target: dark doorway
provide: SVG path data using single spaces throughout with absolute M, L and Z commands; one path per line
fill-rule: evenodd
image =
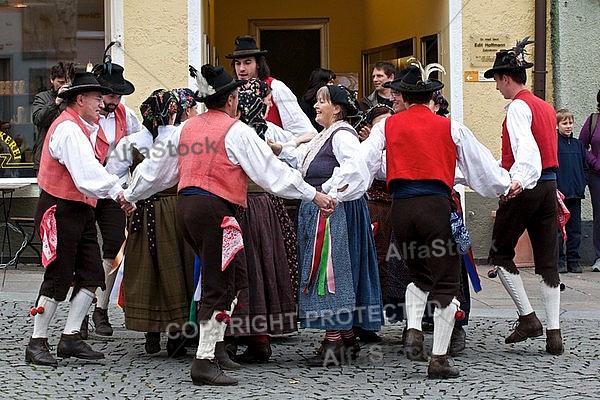
M 321 50 L 320 29 L 290 30 L 280 29 L 282 30 L 260 30 L 260 48 L 264 50 L 268 50 L 267 59 L 273 77 L 281 80 L 292 90 L 297 97 L 300 97 L 306 89 L 309 76 L 312 70 L 321 66 Z

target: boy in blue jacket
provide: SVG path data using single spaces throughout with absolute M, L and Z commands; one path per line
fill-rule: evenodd
M 574 121 L 573 114 L 567 109 L 557 110 L 558 152 L 559 167 L 557 173 L 557 188 L 565 197 L 564 202 L 571 215 L 565 227 L 567 235 L 565 252 L 565 242 L 560 231 L 558 235 L 559 247 L 559 258 L 558 273 L 582 273 L 582 269 L 579 263 L 580 259 L 579 251 L 581 240 L 581 201 L 584 197 L 584 192 L 587 181 L 588 166 L 587 166 L 585 149 L 581 141 L 573 136 L 573 125 Z

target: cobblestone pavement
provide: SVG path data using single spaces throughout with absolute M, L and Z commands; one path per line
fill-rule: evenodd
M 114 337 L 102 338 L 91 333 L 89 342 L 96 349 L 104 352 L 107 358 L 99 363 L 73 359 L 59 360 L 59 368 L 39 367 L 25 364 L 24 351 L 32 330 L 32 318 L 27 314 L 35 299 L 42 276 L 39 267 L 0 271 L 0 325 L 2 334 L 0 342 L 0 399 L 170 399 L 181 398 L 210 399 L 437 399 L 535 399 L 562 398 L 567 399 L 600 398 L 600 290 L 600 274 L 565 275 L 563 281 L 568 286 L 563 295 L 562 331 L 565 345 L 565 355 L 551 356 L 545 352 L 545 336 L 513 345 L 504 345 L 504 339 L 517 316 L 512 303 L 497 281 L 483 277 L 484 291 L 474 295 L 472 318 L 467 330 L 467 350 L 454 360 L 461 372 L 461 378 L 450 380 L 431 380 L 426 378 L 427 363 L 411 362 L 404 357 L 401 344 L 402 325 L 386 325 L 382 331 L 383 343 L 364 346 L 359 359 L 349 365 L 327 368 L 306 368 L 302 361 L 312 355 L 321 339 L 321 332 L 303 330 L 293 336 L 273 339 L 273 357 L 269 363 L 245 366 L 242 370 L 231 374 L 240 380 L 239 387 L 201 387 L 192 385 L 189 373 L 194 349 L 189 347 L 187 357 L 169 359 L 164 349 L 167 338 L 163 338 L 163 351 L 154 355 L 145 354 L 143 333 L 125 330 L 122 311 L 113 305 L 109 313 L 115 329 Z M 533 306 L 544 323 L 544 314 L 539 302 L 537 286 L 539 279 L 528 269 L 522 273 L 526 288 L 531 294 Z M 67 304 L 62 302 L 51 328 L 49 343 L 55 347 L 66 319 Z M 425 347 L 430 350 L 432 337 L 425 334 Z

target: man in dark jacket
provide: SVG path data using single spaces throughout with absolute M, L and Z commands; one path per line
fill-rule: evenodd
M 50 75 L 51 89 L 41 92 L 35 95 L 32 106 L 32 116 L 35 129 L 34 160 L 34 168 L 36 171 L 39 169 L 41 153 L 45 137 L 51 124 L 66 107 L 66 103 L 58 95 L 69 87 L 74 73 L 74 63 L 67 63 L 59 62 L 52 67 Z

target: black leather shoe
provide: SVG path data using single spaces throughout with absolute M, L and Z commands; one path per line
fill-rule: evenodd
M 94 323 L 95 329 L 96 334 L 104 336 L 113 336 L 113 329 L 110 323 L 108 318 L 107 309 L 103 309 L 98 307 L 96 307 L 92 315 L 92 319 Z
M 581 273 L 583 272 L 581 267 L 579 263 L 578 262 L 575 262 L 571 263 L 567 263 L 567 268 L 568 272 L 573 273 Z
M 459 377 L 460 374 L 458 368 L 450 364 L 448 355 L 432 355 L 428 368 L 428 378 L 433 379 L 439 379 L 454 378 Z
M 456 356 L 464 351 L 466 344 L 466 332 L 462 326 L 455 326 L 452 333 L 449 347 L 448 354 L 452 356 Z
M 515 330 L 505 340 L 506 344 L 514 343 L 523 341 L 529 338 L 537 337 L 543 335 L 543 328 L 541 323 L 534 312 L 523 316 L 519 316 Z
M 167 344 L 166 349 L 167 347 L 167 352 L 169 357 L 182 357 L 187 355 L 187 350 L 185 346 L 185 339 L 180 334 L 176 337 L 172 338 L 171 335 L 168 335 Z
M 343 338 L 343 343 L 346 351 L 350 359 L 354 360 L 358 358 L 361 348 L 359 343 L 356 337 L 352 337 L 354 338 Z
M 146 340 L 145 343 L 145 350 L 147 354 L 154 354 L 160 352 L 161 348 L 160 343 L 160 333 L 158 332 L 147 332 L 145 335 Z
M 413 361 L 427 361 L 427 357 L 425 355 L 423 347 L 423 333 L 416 329 L 412 328 L 406 330 L 406 333 L 404 341 L 404 346 L 407 358 Z
M 231 386 L 239 384 L 237 380 L 226 375 L 224 373 L 219 367 L 215 360 L 201 359 L 196 359 L 195 357 L 191 369 L 191 378 L 194 385 L 206 385 L 227 386 Z
M 90 316 L 86 315 L 83 320 L 80 329 L 80 333 L 81 337 L 83 340 L 87 340 L 88 338 L 89 317 Z
M 369 331 L 357 326 L 355 326 L 354 328 L 353 326 L 354 335 L 359 338 L 361 342 L 368 343 L 377 343 L 382 341 L 382 338 L 374 331 Z
M 104 359 L 105 357 L 103 353 L 93 350 L 89 344 L 82 340 L 79 333 L 71 334 L 64 334 L 63 332 L 57 347 L 57 356 L 61 358 L 75 357 L 80 359 L 93 360 Z
M 37 365 L 57 367 L 58 363 L 56 359 L 51 355 L 50 351 L 50 347 L 47 338 L 31 338 L 26 348 L 25 357 L 25 362 Z
M 322 344 L 318 351 L 316 356 L 307 359 L 306 362 L 307 366 L 312 367 L 322 367 L 337 366 L 343 363 L 345 359 L 345 348 L 343 340 L 330 341 L 328 340 L 323 340 Z
M 272 355 L 272 351 L 269 342 L 253 342 L 251 341 L 248 346 L 246 350 L 240 355 L 236 357 L 236 361 L 244 363 L 263 363 L 268 361 Z

